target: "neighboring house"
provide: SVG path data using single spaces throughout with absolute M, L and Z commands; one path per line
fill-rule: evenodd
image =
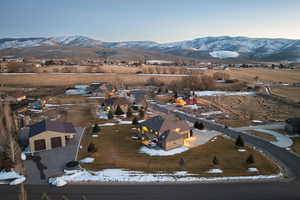
M 290 118 L 286 120 L 285 130 L 291 133 L 299 133 L 300 135 L 300 118 Z
M 95 97 L 95 96 L 100 97 L 113 96 L 114 90 L 113 86 L 111 84 L 104 82 L 102 83 L 92 83 L 87 89 L 88 93 Z
M 7 73 L 8 72 L 8 68 L 7 63 L 0 63 L 0 73 Z
M 114 97 L 106 99 L 105 98 L 104 105 L 106 110 L 112 110 L 114 112 L 119 104 L 120 108 L 124 111 L 122 112 L 127 112 L 129 107 L 130 107 L 132 103 L 126 98 L 124 97 Z
M 13 103 L 17 103 L 27 99 L 26 95 L 22 92 L 13 92 L 15 93 L 10 93 L 6 95 L 4 95 L 2 99 L 5 101 L 7 101 Z
M 168 150 L 179 147 L 184 145 L 185 139 L 187 139 L 191 137 L 191 135 L 190 128 L 188 124 L 185 120 L 181 120 L 174 117 L 168 117 L 156 116 L 154 117 L 149 119 L 139 124 L 138 127 L 139 132 L 143 135 L 144 140 L 143 141 L 144 144 L 148 144 L 150 142 L 156 141 L 159 146 L 166 150 Z
M 46 120 L 44 120 L 29 126 L 28 135 L 28 144 L 31 152 L 39 151 L 44 150 L 49 150 L 58 147 L 65 147 L 69 140 L 73 138 L 76 133 L 76 131 L 74 127 L 71 123 L 56 121 Z

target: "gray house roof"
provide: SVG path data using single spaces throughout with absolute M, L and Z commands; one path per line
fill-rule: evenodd
M 121 105 L 128 105 L 132 103 L 127 99 L 123 97 L 113 97 L 111 98 L 105 99 L 104 103 L 106 106 Z
M 41 121 L 29 126 L 29 137 L 31 137 L 41 133 L 45 131 L 52 131 L 64 133 L 76 133 L 76 131 L 72 123 L 66 122 L 54 121 L 48 120 L 44 120 L 42 121 Z
M 179 128 L 183 131 L 186 131 L 190 129 L 190 128 L 186 121 L 177 119 L 178 118 L 168 117 L 156 116 L 154 117 L 149 119 L 139 124 L 140 128 L 141 126 L 145 126 L 151 128 L 152 130 L 160 132 L 160 134 L 168 130 L 175 130 L 173 129 Z
M 296 128 L 300 128 L 300 118 L 290 118 L 286 120 L 286 123 L 291 125 L 292 126 Z

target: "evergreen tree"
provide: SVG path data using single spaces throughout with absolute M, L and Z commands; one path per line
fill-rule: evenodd
M 138 120 L 135 116 L 132 120 L 132 125 L 137 125 L 138 124 Z
M 160 87 L 157 92 L 159 95 L 162 91 L 162 89 Z
M 92 131 L 93 133 L 97 133 L 101 131 L 101 128 L 96 124 L 95 124 Z
M 219 163 L 219 161 L 216 156 L 214 156 L 212 161 L 213 165 L 218 165 Z
M 133 114 L 132 113 L 131 108 L 128 108 L 128 110 L 126 114 L 127 117 L 132 117 Z
M 239 135 L 236 140 L 235 145 L 239 147 L 244 147 L 245 145 L 244 146 L 244 141 L 242 137 Z
M 180 158 L 179 164 L 182 169 L 185 165 L 185 160 L 182 158 Z
M 199 122 L 197 120 L 194 124 L 194 128 L 198 128 Z
M 111 110 L 110 110 L 107 115 L 108 119 L 113 119 L 113 114 Z
M 120 106 L 121 105 L 117 105 L 117 107 L 115 113 L 117 115 L 123 115 L 124 113 Z
M 90 143 L 88 146 L 88 150 L 87 148 L 88 152 L 89 153 L 93 153 L 97 152 L 97 149 L 94 143 Z
M 247 164 L 251 164 L 255 163 L 255 160 L 253 155 L 251 154 L 250 154 L 247 159 L 246 162 Z

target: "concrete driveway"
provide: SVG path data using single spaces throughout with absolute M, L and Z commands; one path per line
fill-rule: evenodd
M 32 184 L 40 184 L 47 183 L 48 178 L 52 176 L 58 176 L 63 174 L 63 170 L 67 162 L 71 161 L 76 160 L 77 153 L 81 138 L 84 132 L 85 128 L 75 127 L 77 133 L 73 139 L 64 147 L 57 148 L 50 150 L 38 152 L 33 155 L 32 159 L 24 161 L 25 170 L 26 170 L 27 183 Z

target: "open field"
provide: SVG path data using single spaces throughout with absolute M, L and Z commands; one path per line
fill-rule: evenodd
M 125 83 L 134 84 L 142 84 L 146 82 L 149 78 L 154 77 L 158 80 L 168 83 L 174 80 L 178 80 L 182 77 L 175 73 L 174 72 L 175 76 L 164 76 L 162 73 L 161 76 L 151 75 L 143 76 L 145 75 L 135 74 L 135 72 L 143 69 L 143 68 L 111 66 L 110 67 L 104 66 L 104 71 L 109 73 L 102 74 L 96 73 L 83 74 L 78 73 L 62 74 L 57 73 L 51 74 L 46 74 L 46 73 L 18 75 L 14 74 L 8 75 L 0 75 L 0 84 L 33 87 L 60 86 L 65 86 L 77 84 L 86 84 L 97 81 L 102 81 L 112 82 L 116 81 L 121 80 Z M 254 82 L 254 77 L 259 76 L 259 81 L 284 82 L 300 82 L 300 70 L 278 70 L 256 69 L 230 69 L 232 70 L 221 71 L 228 73 L 232 79 L 236 79 L 247 82 L 252 83 Z M 198 70 L 202 72 L 196 75 L 203 74 L 212 75 L 216 72 L 220 72 L 220 70 Z M 46 72 L 49 69 L 45 68 Z M 150 67 L 143 67 L 148 69 Z M 152 68 L 156 68 L 155 66 Z
M 101 132 L 97 138 L 95 138 L 90 135 L 85 135 L 82 141 L 83 148 L 79 153 L 79 159 L 89 156 L 95 158 L 95 163 L 81 165 L 87 169 L 96 170 L 115 168 L 119 168 L 131 170 L 139 170 L 147 172 L 156 172 L 160 171 L 171 172 L 181 170 L 186 170 L 192 173 L 196 173 L 202 176 L 214 176 L 214 174 L 207 174 L 207 170 L 214 168 L 219 168 L 224 170 L 223 176 L 253 175 L 257 173 L 247 172 L 248 167 L 255 167 L 259 169 L 259 174 L 271 174 L 278 173 L 278 168 L 271 162 L 260 154 L 247 147 L 242 148 L 248 150 L 245 152 L 239 152 L 233 141 L 230 140 L 223 137 L 218 137 L 216 141 L 197 147 L 191 149 L 182 153 L 171 156 L 151 156 L 138 152 L 138 151 L 142 145 L 140 141 L 131 140 L 131 136 L 136 135 L 136 130 L 130 129 L 133 127 L 128 125 L 121 125 L 123 126 L 101 127 Z M 96 153 L 87 153 L 87 147 L 90 142 L 94 143 L 98 150 Z M 251 154 L 253 154 L 255 158 L 255 163 L 250 165 L 246 163 L 246 159 Z M 217 156 L 219 160 L 219 165 L 213 165 L 212 162 L 213 156 Z M 185 161 L 184 169 L 180 168 L 179 161 L 182 157 Z
M 250 131 L 246 131 L 251 134 L 262 138 L 272 142 L 272 141 L 274 142 L 278 140 L 273 136 L 269 134 L 263 133 L 258 131 L 252 130 L 248 130 Z
M 272 87 L 272 93 L 276 95 L 277 96 L 282 97 L 287 100 L 293 102 L 300 102 L 300 87 L 286 86 L 278 86 L 276 87 Z
M 171 81 L 180 79 L 180 76 L 154 76 L 150 75 L 144 76 L 145 75 L 127 74 L 116 74 L 112 73 L 98 74 L 97 73 L 93 74 L 50 74 L 43 73 L 39 74 L 14 75 L 0 75 L 0 84 L 3 85 L 19 86 L 24 87 L 44 87 L 67 86 L 72 86 L 76 84 L 89 84 L 93 82 L 109 82 L 113 83 L 116 82 L 121 81 L 126 84 L 142 84 L 146 83 L 149 78 L 154 77 L 159 80 L 161 80 L 167 83 L 171 82 Z

